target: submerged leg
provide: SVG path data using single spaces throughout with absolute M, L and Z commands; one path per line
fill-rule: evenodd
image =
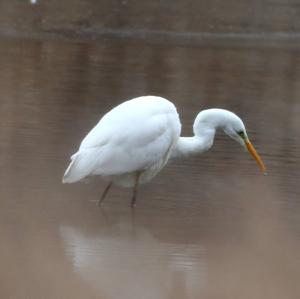
M 106 196 L 109 190 L 112 185 L 112 182 L 110 182 L 105 189 L 101 197 L 98 202 L 99 207 L 105 199 Z
M 135 184 L 133 188 L 133 192 L 131 202 L 131 208 L 134 208 L 135 206 L 137 196 L 138 182 L 141 174 L 142 173 L 138 172 L 136 174 Z

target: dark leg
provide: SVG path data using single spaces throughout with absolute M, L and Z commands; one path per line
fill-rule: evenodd
M 134 208 L 135 206 L 137 195 L 138 184 L 139 178 L 141 173 L 139 171 L 136 175 L 136 177 L 135 184 L 133 188 L 133 192 L 131 202 L 131 208 Z
M 105 199 L 106 196 L 109 190 L 112 185 L 112 182 L 110 182 L 105 189 L 101 197 L 98 202 L 99 207 Z

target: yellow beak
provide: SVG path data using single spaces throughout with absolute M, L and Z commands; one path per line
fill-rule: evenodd
M 260 167 L 263 173 L 266 174 L 266 168 L 262 160 L 255 149 L 251 142 L 250 143 L 249 139 L 245 139 L 245 144 L 249 152 L 253 157 L 256 161 L 257 163 Z

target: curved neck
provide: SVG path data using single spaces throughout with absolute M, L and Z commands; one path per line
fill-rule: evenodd
M 219 127 L 224 129 L 226 124 L 233 113 L 227 110 L 219 109 L 213 108 L 215 109 L 210 109 L 201 111 L 197 116 L 194 123 L 193 127 L 194 135 L 193 137 L 180 137 L 177 142 L 172 152 L 171 157 L 181 157 L 193 155 L 204 152 L 208 150 L 212 147 L 216 131 Z
M 197 135 L 198 136 L 188 137 L 180 137 L 178 140 L 176 145 L 175 145 L 171 155 L 172 159 L 173 158 L 185 157 L 194 155 L 199 154 L 206 151 L 210 149 L 213 144 L 213 142 L 215 134 L 215 130 L 210 130 L 206 131 L 206 129 L 201 136 Z

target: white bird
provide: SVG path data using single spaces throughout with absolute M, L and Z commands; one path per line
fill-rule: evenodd
M 180 137 L 181 125 L 176 108 L 169 100 L 155 96 L 143 96 L 126 101 L 117 106 L 102 117 L 98 123 L 81 142 L 79 149 L 71 158 L 71 162 L 64 174 L 63 183 L 73 183 L 92 175 L 99 175 L 109 182 L 98 203 L 103 201 L 112 184 L 112 183 L 125 187 L 133 187 L 131 206 L 135 205 L 138 184 L 149 182 L 166 164 L 170 157 L 174 158 L 195 155 L 209 150 L 213 144 L 215 133 L 218 128 L 223 129 L 225 133 L 248 149 L 259 165 L 263 172 L 265 172 L 265 166 L 249 140 L 242 120 L 235 114 L 227 110 L 215 108 L 201 111 L 197 116 L 193 125 L 194 137 Z

